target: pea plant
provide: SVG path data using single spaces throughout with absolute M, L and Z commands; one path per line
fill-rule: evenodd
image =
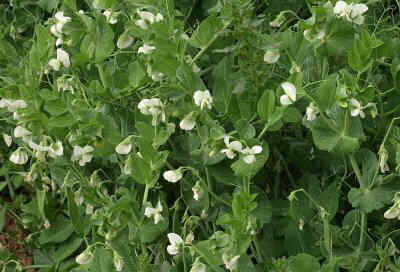
M 81 272 L 138 271 L 187 272 L 279 272 L 400 271 L 399 231 L 400 225 L 400 55 L 399 22 L 400 2 L 396 0 L 124 0 L 11 0 L 0 3 L 0 232 L 11 218 L 24 230 L 23 244 L 33 258 L 31 264 L 24 264 L 7 244 L 0 244 L 0 271 Z

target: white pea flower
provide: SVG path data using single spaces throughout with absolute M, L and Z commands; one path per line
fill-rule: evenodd
M 62 23 L 64 24 L 71 21 L 71 18 L 67 16 L 64 16 L 64 12 L 63 11 L 59 11 L 54 15 L 56 16 L 54 16 L 58 23 Z
M 71 77 L 67 78 L 63 77 L 60 77 L 56 79 L 57 85 L 57 89 L 59 92 L 70 91 L 73 93 L 74 93 L 74 88 L 72 82 L 73 84 L 73 78 Z
M 10 147 L 12 144 L 12 137 L 9 135 L 5 133 L 3 133 L 3 139 L 7 147 Z
M 144 44 L 144 45 L 138 48 L 138 54 L 151 54 L 156 48 L 156 47 L 146 44 Z
M 88 215 L 92 215 L 94 211 L 94 206 L 90 204 L 87 204 L 86 206 L 85 213 Z
M 62 34 L 62 30 L 65 24 L 71 21 L 71 18 L 67 16 L 64 16 L 64 12 L 63 11 L 59 11 L 54 15 L 56 23 L 55 24 L 51 26 L 50 31 L 53 35 L 59 38 L 61 38 L 63 33 Z
M 150 99 L 144 99 L 139 102 L 138 107 L 138 108 L 142 114 L 146 115 L 150 115 L 153 117 L 152 121 L 152 125 L 154 126 L 160 121 L 165 122 L 165 116 L 164 109 L 163 111 L 164 106 L 161 100 L 157 98 L 154 98 Z
M 289 82 L 285 82 L 281 84 L 282 89 L 284 90 L 285 94 L 280 97 L 280 101 L 282 105 L 287 106 L 293 104 L 296 100 L 296 96 L 297 90 L 295 86 L 291 83 Z
M 116 271 L 122 271 L 124 266 L 124 262 L 121 256 L 115 252 L 114 251 L 114 255 L 113 259 L 114 263 L 114 268 L 115 266 Z
M 379 162 L 379 166 L 381 173 L 384 173 L 390 170 L 389 167 L 388 163 L 387 163 L 389 158 L 389 154 L 386 148 L 382 145 L 379 150 L 378 153 Z
M 28 155 L 26 151 L 21 148 L 18 148 L 17 150 L 12 153 L 9 159 L 10 161 L 14 163 L 14 164 L 21 165 L 25 164 L 28 160 Z
M 26 102 L 24 100 L 18 99 L 19 100 L 5 99 L 4 98 L 0 100 L 0 108 L 8 108 L 6 109 L 10 112 L 15 112 L 19 109 L 26 108 L 27 106 Z
M 30 136 L 32 133 L 28 130 L 25 128 L 21 126 L 17 126 L 14 130 L 14 137 L 17 138 L 22 138 L 28 136 Z
M 114 12 L 109 9 L 103 12 L 103 14 L 106 18 L 107 22 L 110 24 L 116 24 L 118 21 L 118 13 Z
M 60 48 L 58 48 L 57 51 L 57 60 L 59 60 L 62 65 L 66 68 L 69 68 L 71 64 L 70 61 L 69 54 L 67 52 Z
M 196 121 L 194 117 L 193 118 L 193 113 L 190 113 L 182 119 L 179 125 L 182 130 L 190 131 L 191 130 L 195 127 L 196 123 Z
M 133 37 L 129 35 L 129 34 L 125 32 L 119 38 L 117 42 L 117 46 L 119 49 L 123 49 L 127 48 L 132 45 L 133 41 L 134 41 Z
M 158 82 L 162 81 L 163 77 L 164 79 L 164 74 L 160 72 L 154 71 L 153 70 L 151 66 L 149 64 L 147 67 L 147 73 L 151 78 L 153 81 Z
M 73 161 L 79 161 L 79 165 L 82 166 L 91 161 L 93 156 L 92 151 L 93 153 L 94 149 L 92 146 L 88 145 L 87 145 L 83 147 L 78 146 L 74 146 L 73 149 L 73 153 L 71 159 Z
M 154 219 L 154 223 L 157 224 L 163 219 L 162 214 L 163 209 L 162 205 L 160 201 L 158 201 L 157 206 L 154 208 L 150 206 L 145 209 L 144 215 L 149 218 L 153 218 Z
M 237 255 L 233 257 L 230 257 L 228 254 L 224 253 L 222 257 L 223 259 L 224 264 L 227 270 L 232 271 L 236 269 L 238 265 L 238 261 L 240 257 L 240 255 Z
M 204 190 L 203 190 L 199 181 L 197 181 L 195 185 L 192 188 L 193 196 L 194 200 L 199 201 L 202 197 L 204 193 Z
M 365 116 L 365 112 L 364 114 L 363 108 L 360 102 L 357 100 L 353 98 L 351 98 L 350 101 L 351 116 L 355 117 L 357 116 L 361 116 L 359 117 L 364 118 Z
M 89 264 L 92 260 L 94 256 L 93 255 L 90 249 L 87 249 L 84 251 L 76 257 L 76 263 L 81 264 L 79 265 L 84 265 Z
M 170 233 L 167 235 L 169 240 L 170 245 L 167 246 L 167 252 L 171 255 L 175 255 L 179 254 L 180 250 L 184 243 L 183 239 L 178 234 L 174 233 Z
M 50 145 L 48 149 L 48 155 L 53 158 L 59 157 L 63 155 L 63 146 L 61 141 L 56 141 L 56 142 Z
M 185 240 L 185 244 L 192 244 L 192 243 L 194 240 L 194 236 L 193 232 L 191 232 L 186 236 Z
M 48 64 L 53 70 L 58 71 L 59 71 L 61 67 L 61 62 L 59 60 L 52 58 L 54 59 L 50 59 L 48 63 Z
M 315 105 L 312 101 L 306 109 L 306 120 L 309 121 L 314 121 L 316 118 L 319 112 L 319 110 Z
M 275 63 L 279 60 L 280 56 L 279 50 L 273 49 L 269 49 L 271 50 L 267 50 L 264 55 L 264 62 L 267 62 L 269 64 L 273 64 Z
M 122 142 L 117 145 L 115 149 L 116 153 L 123 155 L 126 155 L 130 153 L 132 149 L 133 146 L 132 141 L 133 136 L 131 135 L 124 139 Z
M 221 150 L 220 152 L 225 154 L 229 159 L 234 159 L 236 155 L 235 151 L 236 152 L 242 152 L 243 148 L 241 142 L 237 141 L 230 142 L 230 138 L 227 134 L 225 137 L 224 135 L 224 141 L 226 148 Z
M 256 145 L 251 148 L 248 147 L 242 150 L 242 154 L 244 154 L 243 161 L 244 159 L 245 163 L 250 164 L 254 163 L 256 160 L 256 154 L 260 154 L 262 151 L 263 150 L 261 146 L 257 145 Z
M 196 259 L 195 263 L 194 263 L 189 272 L 206 272 L 207 270 L 207 266 L 203 263 L 198 260 L 200 259 Z
M 65 41 L 61 38 L 57 38 L 56 43 L 56 47 L 57 47 L 63 44 L 64 42 Z
M 344 1 L 340 1 L 336 2 L 335 6 L 333 11 L 335 15 L 339 17 L 344 18 L 348 21 L 359 25 L 363 24 L 365 19 L 363 15 L 364 13 L 368 11 L 368 6 L 364 4 L 353 4 L 355 3 L 348 4 Z
M 147 11 L 143 11 L 137 10 L 137 14 L 141 18 L 134 23 L 143 29 L 146 30 L 147 30 L 149 25 L 153 24 L 153 23 L 162 21 L 164 19 L 163 15 L 159 13 L 156 15 L 155 15 L 152 13 Z
M 209 109 L 213 108 L 212 107 L 213 99 L 209 91 L 210 90 L 200 91 L 202 90 L 198 90 L 194 93 L 193 97 L 195 104 L 200 107 L 201 110 L 206 107 Z
M 174 170 L 169 170 L 164 172 L 163 175 L 164 179 L 168 181 L 168 182 L 175 183 L 179 181 L 183 176 L 182 172 L 178 169 Z

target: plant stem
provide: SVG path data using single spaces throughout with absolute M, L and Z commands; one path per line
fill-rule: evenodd
M 142 203 L 142 207 L 144 207 L 144 206 L 147 201 L 149 191 L 150 187 L 148 184 L 146 184 L 144 194 Z

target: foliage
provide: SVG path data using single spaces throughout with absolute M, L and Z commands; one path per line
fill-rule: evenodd
M 315 271 L 326 272 L 349 271 L 400 271 L 398 224 L 400 217 L 400 151 L 399 102 L 400 41 L 398 37 L 399 1 L 355 1 L 205 0 L 82 0 L 11 0 L 0 3 L 0 126 L 2 137 L 0 144 L 0 231 L 4 228 L 6 217 L 13 217 L 27 231 L 26 246 L 32 250 L 33 266 L 23 266 L 10 250 L 0 247 L 0 267 L 5 271 L 36 269 L 41 272 L 158 271 L 220 272 L 225 271 Z

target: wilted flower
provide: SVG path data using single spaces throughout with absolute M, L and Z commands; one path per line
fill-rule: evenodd
M 264 55 L 264 61 L 270 64 L 276 63 L 279 60 L 280 56 L 279 50 L 275 49 L 269 49 L 271 50 L 267 50 Z
M 312 29 L 308 29 L 304 31 L 303 34 L 306 40 L 312 42 L 316 40 L 322 40 L 325 36 L 326 34 L 324 30 L 322 30 L 316 33 L 311 30 Z
M 196 123 L 196 121 L 194 117 L 193 118 L 193 113 L 191 113 L 187 115 L 181 121 L 179 125 L 182 130 L 190 131 L 191 130 L 195 127 Z
M 167 252 L 171 255 L 175 255 L 179 254 L 180 250 L 184 243 L 183 239 L 178 234 L 174 233 L 170 233 L 167 235 L 169 240 L 170 245 L 167 246 Z
M 104 11 L 103 10 L 103 15 L 105 16 L 108 23 L 112 24 L 116 24 L 118 21 L 118 13 L 114 12 L 109 9 Z
M 337 2 L 336 3 L 333 11 L 336 16 L 345 18 L 347 21 L 352 22 L 359 25 L 363 24 L 365 19 L 363 15 L 364 13 L 368 11 L 368 6 L 364 4 L 353 4 L 355 3 L 348 4 L 344 1 L 341 0 Z
M 12 163 L 19 165 L 21 165 L 25 164 L 28 160 L 28 156 L 27 152 L 23 149 L 22 148 L 18 148 L 17 150 L 12 153 L 9 159 Z
M 389 171 L 389 167 L 387 162 L 389 157 L 388 151 L 387 150 L 383 144 L 378 151 L 379 161 L 379 165 L 381 173 L 385 173 L 385 172 Z
M 396 219 L 400 220 L 400 193 L 396 193 L 393 200 L 394 203 L 392 207 L 387 210 L 384 214 L 384 218 L 389 219 Z
M 232 271 L 236 269 L 238 265 L 238 261 L 240 257 L 240 255 L 235 255 L 237 256 L 232 257 L 225 253 L 222 256 L 225 267 L 230 271 Z
M 280 97 L 280 101 L 282 105 L 287 106 L 294 103 L 296 100 L 296 92 L 297 92 L 296 88 L 292 83 L 288 82 L 285 82 L 281 84 L 282 89 L 284 90 L 285 94 Z
M 122 271 L 124 264 L 124 262 L 121 256 L 114 251 L 113 258 L 114 264 L 114 268 L 115 266 L 116 271 Z
M 9 135 L 5 133 L 3 133 L 3 139 L 7 147 L 10 147 L 12 144 L 12 137 Z
M 56 141 L 56 142 L 50 145 L 48 149 L 48 152 L 49 156 L 53 158 L 58 157 L 63 155 L 63 146 L 61 141 Z
M 286 20 L 285 16 L 283 12 L 281 12 L 274 20 L 270 22 L 270 26 L 273 27 L 277 28 L 281 26 L 285 21 Z
M 174 170 L 169 170 L 164 172 L 163 175 L 164 179 L 168 181 L 168 182 L 175 183 L 179 181 L 183 176 L 180 170 L 178 169 Z
M 119 49 L 123 49 L 128 48 L 132 44 L 134 40 L 132 36 L 131 36 L 126 32 L 124 32 L 119 38 L 117 42 L 117 46 Z
M 132 141 L 133 136 L 131 135 L 126 138 L 120 143 L 116 146 L 115 150 L 118 154 L 125 155 L 129 154 L 131 151 L 133 146 Z
M 313 102 L 312 101 L 306 109 L 306 120 L 309 121 L 313 121 L 316 119 L 318 112 L 319 114 L 319 109 L 317 108 Z
M 245 155 L 243 159 L 247 164 L 251 164 L 255 162 L 256 160 L 255 154 L 260 154 L 262 151 L 263 150 L 261 146 L 257 145 L 256 145 L 251 148 L 248 147 L 242 150 L 242 154 L 244 154 Z
M 229 159 L 231 159 L 235 158 L 236 154 L 235 152 L 242 152 L 243 147 L 241 143 L 242 142 L 236 141 L 231 142 L 229 141 L 230 137 L 227 135 L 225 136 L 224 137 L 224 141 L 226 148 L 221 150 L 220 152 L 225 154 Z
M 79 265 L 84 265 L 90 263 L 94 257 L 90 249 L 88 248 L 76 257 L 76 263 L 81 264 Z
M 209 109 L 213 108 L 212 107 L 213 99 L 209 91 L 210 90 L 200 91 L 202 90 L 198 90 L 194 93 L 193 97 L 195 104 L 201 108 L 202 111 L 204 107 L 207 107 Z
M 71 159 L 73 161 L 79 161 L 79 165 L 82 166 L 91 161 L 93 156 L 92 151 L 93 153 L 94 149 L 92 146 L 88 145 L 87 145 L 83 147 L 78 146 L 74 146 L 73 149 L 73 153 Z
M 163 209 L 162 205 L 160 201 L 158 201 L 157 205 L 154 209 L 152 206 L 146 207 L 144 214 L 145 216 L 149 218 L 153 217 L 155 225 L 156 224 L 157 224 L 163 219 L 162 214 Z
M 194 200 L 198 201 L 199 200 L 201 199 L 204 193 L 204 189 L 203 191 L 200 181 L 197 181 L 195 185 L 192 188 L 193 196 Z
M 155 47 L 147 44 L 143 44 L 143 46 L 139 47 L 138 50 L 138 54 L 150 54 L 157 48 Z

